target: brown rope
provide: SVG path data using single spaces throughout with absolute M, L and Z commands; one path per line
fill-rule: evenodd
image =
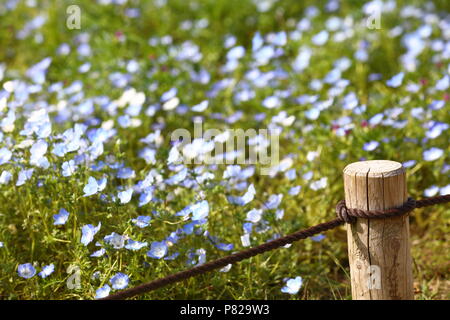
M 386 210 L 369 210 L 369 211 L 351 208 L 346 208 L 344 199 L 336 205 L 337 218 L 330 221 L 313 226 L 265 243 L 201 265 L 146 283 L 110 295 L 99 300 L 116 300 L 125 299 L 157 289 L 167 285 L 181 281 L 197 275 L 203 274 L 249 258 L 284 246 L 293 242 L 307 238 L 319 233 L 335 228 L 345 223 L 354 223 L 357 218 L 379 219 L 402 215 L 406 214 L 417 208 L 450 202 L 450 195 L 446 195 L 417 200 L 410 198 L 400 207 Z

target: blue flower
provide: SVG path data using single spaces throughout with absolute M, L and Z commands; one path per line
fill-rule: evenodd
M 34 169 L 25 169 L 21 171 L 20 170 L 18 177 L 18 179 L 16 183 L 16 186 L 20 186 L 24 184 L 25 184 L 26 181 L 30 179 L 33 173 Z
M 124 247 L 125 237 L 125 236 L 112 232 L 111 234 L 104 237 L 104 241 L 110 245 L 113 246 L 114 249 L 120 249 Z
M 90 224 L 82 226 L 82 234 L 81 243 L 82 243 L 86 246 L 91 242 L 92 242 L 94 235 L 100 230 L 101 226 L 101 222 L 100 221 L 97 227 L 96 227 Z
M 151 220 L 151 217 L 149 216 L 139 216 L 135 219 L 132 219 L 132 221 L 136 226 L 140 228 L 144 228 L 148 226 Z
M 263 211 L 260 209 L 251 209 L 247 214 L 246 221 L 249 221 L 253 223 L 256 223 L 261 220 L 261 218 Z
M 63 208 L 61 208 L 58 214 L 53 215 L 54 223 L 52 224 L 57 225 L 64 225 L 67 221 L 69 217 L 69 212 L 68 212 Z
M 23 278 L 27 279 L 31 278 L 36 274 L 36 270 L 35 269 L 30 262 L 25 264 L 20 264 L 18 267 L 18 275 Z
M 319 242 L 323 240 L 326 236 L 321 234 L 314 236 L 313 236 L 310 238 L 314 241 Z
M 84 187 L 83 191 L 84 193 L 84 197 L 92 195 L 98 192 L 103 190 L 106 186 L 106 182 L 107 182 L 106 178 L 103 178 L 97 181 L 95 178 L 91 177 L 89 177 L 88 180 L 88 184 Z
M 168 250 L 168 249 L 167 245 L 165 241 L 160 241 L 162 242 L 152 242 L 150 250 L 147 252 L 147 256 L 152 257 L 150 258 L 160 259 L 166 255 Z
M 424 160 L 429 161 L 433 161 L 439 159 L 444 153 L 444 151 L 442 149 L 433 147 L 423 152 L 423 156 Z
M 102 287 L 96 290 L 96 294 L 95 299 L 98 299 L 103 298 L 109 295 L 111 289 L 109 285 L 107 284 Z
M 63 162 L 62 167 L 62 175 L 65 177 L 71 176 L 75 171 L 76 170 L 76 166 L 74 160 L 68 160 L 70 161 Z
M 128 239 L 127 244 L 125 246 L 126 249 L 131 250 L 139 250 L 144 247 L 147 247 L 148 243 L 147 242 L 143 242 L 135 241 L 131 239 Z
M 379 142 L 375 141 L 371 141 L 366 143 L 365 143 L 363 147 L 363 148 L 365 151 L 369 151 L 369 152 L 374 150 L 379 146 Z
M 286 284 L 281 290 L 281 292 L 291 294 L 297 294 L 300 289 L 302 285 L 302 279 L 299 275 L 295 278 L 287 279 Z
M 253 200 L 256 193 L 253 183 L 248 188 L 247 192 L 241 197 L 237 196 L 228 196 L 227 198 L 230 203 L 238 205 L 243 206 L 247 204 Z
M 110 279 L 110 283 L 112 284 L 112 288 L 117 290 L 126 288 L 127 287 L 129 282 L 129 278 L 126 274 L 119 272 Z
M 54 272 L 54 264 L 49 264 L 51 265 L 44 266 L 39 274 L 39 275 L 41 278 L 45 278 Z
M 387 86 L 395 88 L 399 87 L 402 83 L 403 82 L 404 74 L 405 73 L 401 72 L 400 73 L 394 76 L 386 82 Z
M 99 257 L 103 256 L 106 252 L 107 251 L 103 248 L 100 249 L 94 252 L 89 256 L 91 257 Z
M 123 204 L 124 204 L 128 203 L 131 199 L 133 193 L 133 189 L 131 188 L 129 189 L 118 193 L 118 198 L 120 199 L 120 203 Z
M 190 207 L 190 209 L 192 213 L 192 220 L 195 221 L 201 220 L 207 217 L 209 213 L 209 205 L 207 201 L 205 200 L 198 202 Z
M 293 186 L 295 187 L 291 187 L 288 192 L 289 195 L 293 196 L 298 195 L 301 190 L 301 186 Z

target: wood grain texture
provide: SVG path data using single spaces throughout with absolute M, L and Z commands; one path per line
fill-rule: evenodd
M 384 299 L 390 300 L 397 299 L 413 299 L 412 265 L 409 240 L 409 216 L 403 216 L 384 219 L 357 219 L 355 224 L 347 225 L 349 259 L 353 299 L 377 300 Z M 407 199 L 406 177 L 404 168 L 398 162 L 383 160 L 376 160 L 372 161 L 363 161 L 350 164 L 344 170 L 345 199 L 347 207 L 368 210 L 382 210 L 402 205 Z

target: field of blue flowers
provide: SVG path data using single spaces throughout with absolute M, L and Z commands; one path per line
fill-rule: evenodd
M 363 159 L 387 159 L 401 162 L 407 168 L 409 193 L 417 198 L 450 193 L 450 5 L 449 1 L 399 0 L 349 1 L 277 0 L 86 0 L 82 1 L 2 0 L 0 6 L 0 299 L 92 299 L 162 277 L 332 218 L 336 202 L 343 198 L 342 171 L 346 164 Z M 341 228 L 193 279 L 143 295 L 139 299 L 351 299 L 345 228 Z M 411 218 L 411 230 L 415 297 L 419 299 L 450 299 L 449 208 L 444 206 L 417 210 Z M 227 129 L 266 129 L 279 135 L 279 162 L 271 165 L 267 174 L 261 174 L 261 164 L 233 164 L 238 155 L 235 150 L 222 153 L 229 163 L 205 164 L 201 161 L 214 145 L 225 142 Z M 193 131 L 195 121 L 220 132 L 212 141 L 201 137 L 185 145 L 171 141 L 171 134 L 178 129 Z M 269 140 L 260 134 L 246 143 L 264 148 Z

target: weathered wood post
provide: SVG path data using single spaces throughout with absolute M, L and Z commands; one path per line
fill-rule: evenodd
M 358 218 L 356 223 L 347 226 L 349 263 L 350 267 L 352 294 L 353 299 L 379 300 L 408 299 L 413 299 L 412 261 L 410 251 L 409 226 L 409 216 L 403 216 L 384 219 L 368 219 Z M 348 208 L 354 208 L 366 210 L 383 210 L 399 206 L 407 201 L 407 191 L 405 170 L 400 163 L 386 160 L 359 161 L 348 165 L 344 170 L 345 201 Z

